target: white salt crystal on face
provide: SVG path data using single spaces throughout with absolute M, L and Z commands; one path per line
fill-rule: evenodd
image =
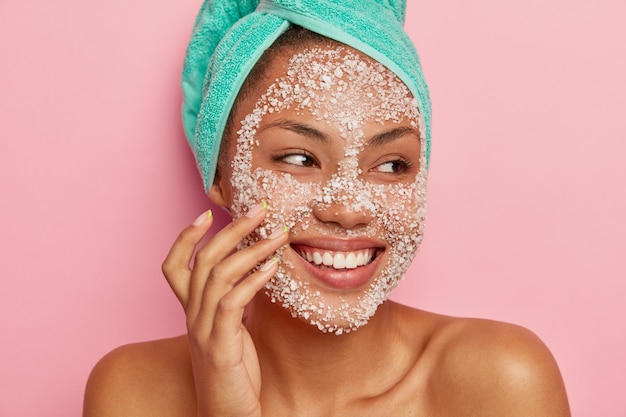
M 342 47 L 331 49 L 311 48 L 292 56 L 284 76 L 276 80 L 258 100 L 251 114 L 246 116 L 238 133 L 235 155 L 232 164 L 233 214 L 240 217 L 253 205 L 266 198 L 271 204 L 265 221 L 256 233 L 245 238 L 240 247 L 248 246 L 286 224 L 292 235 L 334 236 L 346 238 L 381 237 L 388 242 L 388 260 L 381 274 L 371 285 L 356 296 L 343 296 L 312 289 L 294 273 L 294 264 L 283 259 L 284 249 L 278 250 L 279 270 L 266 286 L 268 297 L 289 310 L 294 317 L 300 317 L 324 332 L 333 332 L 338 335 L 349 333 L 367 322 L 405 273 L 421 242 L 426 205 L 426 179 L 424 146 L 420 155 L 420 169 L 413 183 L 371 184 L 363 180 L 358 158 L 365 147 L 365 123 L 400 123 L 406 120 L 424 136 L 423 121 L 416 102 L 406 87 L 395 75 L 380 64 Z M 335 127 L 345 142 L 343 158 L 336 171 L 326 183 L 304 183 L 287 174 L 252 167 L 254 148 L 260 146 L 254 135 L 265 115 L 278 112 L 284 109 L 295 109 Z M 345 229 L 334 223 L 324 223 L 313 215 L 313 210 L 325 210 L 336 203 L 356 212 L 362 212 L 373 219 L 366 225 L 355 230 Z

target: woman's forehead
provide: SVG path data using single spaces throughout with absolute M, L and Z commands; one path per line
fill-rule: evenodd
M 264 82 L 265 90 L 256 101 L 254 110 L 258 116 L 279 112 L 288 109 L 309 112 L 318 119 L 341 125 L 344 130 L 349 131 L 372 121 L 383 123 L 389 121 L 400 123 L 407 119 L 414 121 L 416 125 L 419 118 L 419 112 L 417 102 L 406 87 L 395 74 L 379 63 L 349 47 L 338 46 L 336 47 L 312 47 L 290 54 L 277 54 L 271 65 Z

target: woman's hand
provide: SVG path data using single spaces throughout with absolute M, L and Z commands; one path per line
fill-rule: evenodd
M 261 379 L 257 353 L 251 338 L 242 322 L 245 307 L 277 270 L 277 259 L 273 257 L 257 270 L 251 272 L 258 264 L 274 254 L 277 249 L 286 243 L 288 234 L 286 229 L 276 230 L 270 237 L 242 250 L 233 252 L 239 242 L 259 225 L 266 215 L 267 203 L 263 202 L 249 210 L 247 214 L 235 220 L 218 233 L 204 247 L 196 248 L 211 226 L 213 219 L 210 211 L 202 215 L 179 235 L 163 264 L 164 275 L 185 310 L 198 407 L 198 416 L 261 416 L 259 399 Z

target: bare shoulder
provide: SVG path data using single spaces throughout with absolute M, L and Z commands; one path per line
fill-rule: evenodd
M 182 410 L 195 403 L 194 394 L 193 375 L 188 353 L 187 340 L 185 336 L 175 338 L 158 340 L 121 346 L 104 356 L 95 366 L 90 375 L 86 386 L 84 402 L 84 417 L 123 416 L 137 416 L 186 415 Z
M 562 378 L 554 357 L 544 343 L 530 330 L 516 325 L 488 320 L 442 318 L 429 343 L 430 357 L 429 387 L 433 393 L 433 403 L 437 409 L 447 409 L 447 415 L 480 416 L 523 416 L 568 417 L 570 413 Z

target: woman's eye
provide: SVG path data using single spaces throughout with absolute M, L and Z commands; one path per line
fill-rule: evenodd
M 316 165 L 316 161 L 312 157 L 305 154 L 289 154 L 284 156 L 280 157 L 280 161 L 290 164 L 298 166 L 307 167 L 311 167 Z
M 388 161 L 377 166 L 372 170 L 374 171 L 383 173 L 398 174 L 404 173 L 408 171 L 411 165 L 406 161 L 400 160 L 394 160 L 392 161 Z

